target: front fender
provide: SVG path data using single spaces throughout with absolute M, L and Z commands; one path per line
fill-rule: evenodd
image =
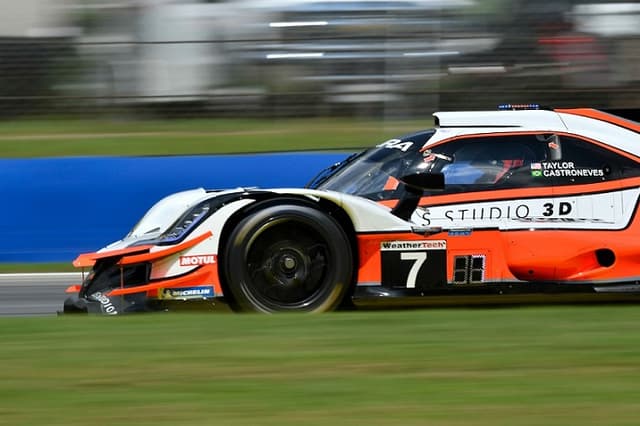
M 352 221 L 355 231 L 359 233 L 372 232 L 400 232 L 411 231 L 411 223 L 397 217 L 392 214 L 390 208 L 365 198 L 332 191 L 325 191 L 306 189 L 280 189 L 273 191 L 280 194 L 301 195 L 313 199 L 324 199 L 330 201 L 343 209 Z

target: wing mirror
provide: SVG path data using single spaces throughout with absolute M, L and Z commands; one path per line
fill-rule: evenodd
M 413 212 L 417 207 L 424 191 L 439 191 L 444 190 L 445 184 L 443 173 L 413 173 L 402 177 L 398 180 L 404 184 L 406 189 L 405 194 L 398 202 L 398 204 L 392 209 L 391 213 L 404 220 L 409 220 Z
M 417 190 L 422 192 L 425 191 L 435 191 L 444 190 L 445 185 L 443 173 L 414 173 L 401 177 L 399 180 L 407 186 L 407 189 Z

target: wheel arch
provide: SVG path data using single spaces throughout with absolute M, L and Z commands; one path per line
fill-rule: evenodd
M 352 220 L 348 213 L 340 206 L 330 200 L 322 198 L 310 198 L 303 195 L 291 194 L 275 194 L 237 210 L 225 223 L 220 234 L 218 256 L 223 255 L 233 231 L 243 219 L 260 210 L 274 206 L 287 204 L 304 206 L 316 209 L 334 218 L 345 234 L 349 242 L 353 261 L 353 272 L 349 287 L 339 306 L 351 307 L 351 299 L 357 282 L 359 259 L 359 252 L 355 228 Z M 230 290 L 225 269 L 225 263 L 223 260 L 218 262 L 220 284 L 222 288 L 225 300 L 232 308 L 236 309 L 237 305 Z

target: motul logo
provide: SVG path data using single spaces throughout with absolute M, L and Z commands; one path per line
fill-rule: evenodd
M 180 266 L 190 266 L 199 265 L 212 264 L 216 263 L 216 255 L 194 255 L 190 256 L 181 256 L 179 260 L 180 260 Z

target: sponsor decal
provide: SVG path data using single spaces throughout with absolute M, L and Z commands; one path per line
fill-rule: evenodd
M 403 152 L 407 151 L 413 146 L 414 142 L 410 141 L 404 141 L 404 142 L 400 139 L 391 139 L 376 146 L 379 147 L 397 149 L 398 149 Z
M 194 266 L 201 265 L 212 264 L 216 263 L 216 255 L 212 254 L 206 255 L 194 255 L 180 256 L 179 261 L 180 266 Z
M 509 219 L 513 218 L 522 219 L 530 216 L 530 207 L 525 204 L 520 204 L 515 206 L 507 205 L 495 206 L 462 208 L 456 209 L 452 209 L 444 211 L 444 217 L 452 222 L 456 221 L 475 220 L 488 220 Z M 424 209 L 421 215 L 422 219 L 430 223 L 431 221 L 429 209 Z
M 506 219 L 523 221 L 540 215 L 545 217 L 556 216 L 565 217 L 573 213 L 573 207 L 571 202 L 563 201 L 555 203 L 547 202 L 541 205 L 530 204 L 518 204 L 514 205 L 504 204 L 476 207 L 466 206 L 465 208 L 449 209 L 445 210 L 441 213 L 444 219 L 449 222 L 472 221 L 492 221 Z M 431 216 L 434 213 L 427 209 L 422 209 L 419 214 L 422 220 L 430 224 L 433 220 Z
M 102 311 L 107 314 L 112 315 L 116 315 L 119 313 L 109 297 L 100 292 L 96 292 L 89 297 L 93 299 L 101 304 Z
M 163 289 L 161 295 L 161 299 L 202 299 L 211 298 L 215 296 L 214 290 L 212 286 L 202 286 L 198 287 L 170 288 Z
M 621 229 L 628 225 L 635 212 L 634 208 L 624 208 L 624 206 L 635 206 L 640 196 L 640 188 L 636 187 L 623 190 L 599 193 L 588 193 L 558 197 L 548 196 L 519 200 L 478 201 L 452 205 L 423 206 L 416 208 L 411 217 L 412 222 L 423 226 L 442 227 L 445 231 L 495 227 L 502 229 L 518 229 L 526 227 L 548 229 L 581 229 L 586 226 L 595 229 Z
M 419 250 L 442 250 L 446 249 L 446 240 L 424 240 L 420 241 L 385 241 L 381 242 L 381 251 L 396 251 Z
M 422 290 L 433 287 L 443 287 L 446 283 L 446 240 L 422 240 L 418 241 L 387 241 L 381 242 L 380 258 L 381 262 L 381 282 L 384 287 Z
M 448 233 L 449 236 L 470 236 L 472 232 L 470 229 L 465 229 L 463 230 L 449 230 Z
M 568 202 L 559 202 L 557 206 L 552 203 L 547 203 L 543 204 L 544 211 L 543 211 L 542 215 L 546 217 L 552 216 L 556 215 L 565 216 L 571 213 L 572 209 L 572 204 Z

